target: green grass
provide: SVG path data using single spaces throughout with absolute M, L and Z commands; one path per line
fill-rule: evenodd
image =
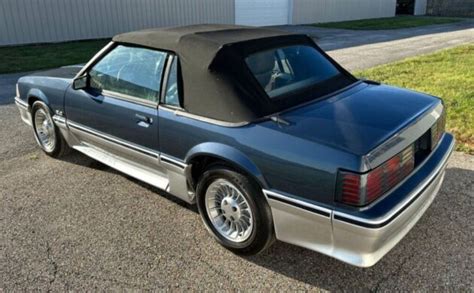
M 360 30 L 374 30 L 397 29 L 414 27 L 430 25 L 451 23 L 463 20 L 458 18 L 439 17 L 417 16 L 397 16 L 395 17 L 371 19 L 368 19 L 349 21 L 325 23 L 319 23 L 312 25 L 317 27 L 332 28 L 343 29 Z
M 474 44 L 471 44 L 450 49 L 427 55 L 419 56 L 390 64 L 377 67 L 356 73 L 357 76 L 419 91 L 424 92 L 443 98 L 447 108 L 447 130 L 455 135 L 457 142 L 457 150 L 472 154 L 474 154 Z
M 30 71 L 53 68 L 66 65 L 78 64 L 87 62 L 93 56 L 104 46 L 110 41 L 108 40 L 93 40 L 89 41 L 84 41 L 63 43 L 35 45 L 20 46 L 4 47 L 0 47 L 0 73 L 9 73 Z

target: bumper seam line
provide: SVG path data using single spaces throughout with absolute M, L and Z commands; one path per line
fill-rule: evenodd
M 304 210 L 324 216 L 328 218 L 332 217 L 331 216 L 331 210 L 311 204 L 295 199 L 289 197 L 273 191 L 267 190 L 263 190 L 264 194 L 270 199 L 284 203 Z

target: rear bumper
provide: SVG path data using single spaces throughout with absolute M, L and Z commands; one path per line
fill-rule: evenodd
M 454 148 L 455 143 L 453 138 L 449 133 L 445 135 L 442 143 L 432 156 L 439 156 L 439 158 L 430 158 L 431 162 L 427 162 L 425 166 L 420 167 L 419 173 L 426 174 L 421 182 L 401 201 L 386 213 L 376 218 L 360 217 L 350 215 L 334 211 L 332 221 L 334 241 L 334 254 L 337 258 L 354 265 L 362 267 L 368 267 L 374 265 L 402 239 L 418 221 L 433 201 L 437 194 L 443 181 L 447 162 Z M 394 192 L 397 197 L 400 194 L 395 190 Z M 425 170 L 423 168 L 429 169 L 429 173 Z
M 341 260 L 360 267 L 370 267 L 376 263 L 387 253 L 406 235 L 422 216 L 433 201 L 437 194 L 440 188 L 444 178 L 444 167 L 436 176 L 433 181 L 426 186 L 416 200 L 411 204 L 399 215 L 387 224 L 378 228 L 374 228 L 366 227 L 333 218 L 334 247 L 335 246 L 334 256 Z
M 15 103 L 17 106 L 19 110 L 21 118 L 26 124 L 32 126 L 32 122 L 31 113 L 29 109 L 29 105 L 24 101 L 20 99 L 17 97 L 15 97 Z
M 401 240 L 419 220 L 435 198 L 443 182 L 447 162 L 454 148 L 455 143 L 452 135 L 446 133 L 437 148 L 422 166 L 416 172 L 416 176 L 412 176 L 404 183 L 393 191 L 387 199 L 359 213 L 352 213 L 339 210 L 330 209 L 298 200 L 288 195 L 279 194 L 273 191 L 264 190 L 272 210 L 274 219 L 276 235 L 280 240 L 320 252 L 352 265 L 363 267 L 369 267 L 375 264 Z M 385 205 L 382 209 L 378 207 Z

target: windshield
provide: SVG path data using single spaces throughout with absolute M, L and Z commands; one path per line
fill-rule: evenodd
M 317 50 L 314 47 L 306 45 L 295 45 L 291 46 L 283 47 L 257 52 L 248 56 L 245 60 L 251 72 L 270 98 L 274 98 L 288 93 L 317 85 L 337 76 L 341 74 L 339 70 Z

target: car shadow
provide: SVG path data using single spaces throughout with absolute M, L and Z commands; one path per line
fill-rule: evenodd
M 402 290 L 417 290 L 416 283 L 425 282 L 435 289 L 446 286 L 445 281 L 446 267 L 453 270 L 459 261 L 451 256 L 456 255 L 461 259 L 469 259 L 471 238 L 460 238 L 459 235 L 466 235 L 464 229 L 472 224 L 467 216 L 471 213 L 471 205 L 463 203 L 469 196 L 469 186 L 473 185 L 474 171 L 457 168 L 447 168 L 445 179 L 439 194 L 425 214 L 409 233 L 386 255 L 375 265 L 369 268 L 360 268 L 350 265 L 316 252 L 292 245 L 277 241 L 269 249 L 258 255 L 241 257 L 245 260 L 284 276 L 323 289 L 333 291 L 369 291 L 388 290 L 395 288 Z M 198 213 L 196 206 L 187 203 L 161 190 L 115 170 L 80 153 L 75 152 L 61 160 L 89 168 L 119 175 L 193 212 Z M 459 270 L 455 273 L 459 279 L 470 279 L 470 270 Z M 453 245 L 452 240 L 456 238 L 458 242 Z M 460 223 L 464 218 L 467 223 Z M 446 209 L 447 206 L 456 208 Z M 418 282 L 408 281 L 414 279 Z M 438 248 L 442 245 L 443 249 Z
M 125 178 L 133 183 L 138 185 L 173 202 L 187 209 L 198 213 L 197 208 L 195 205 L 188 204 L 188 203 L 158 188 L 153 186 L 112 168 L 75 150 L 72 150 L 71 153 L 61 159 L 62 161 L 93 169 L 97 170 L 111 173 Z

